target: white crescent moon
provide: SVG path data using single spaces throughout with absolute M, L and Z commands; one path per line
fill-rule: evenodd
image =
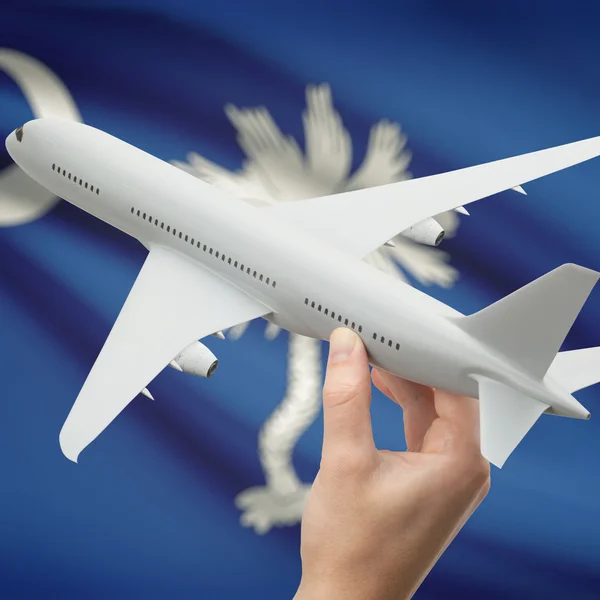
M 0 48 L 0 68 L 17 83 L 29 104 L 35 118 L 53 117 L 82 122 L 82 118 L 70 93 L 58 76 L 44 64 L 26 54 L 7 48 Z M 30 222 L 43 216 L 57 203 L 58 198 L 26 175 L 18 166 L 13 164 L 0 172 L 0 227 L 14 226 Z M 21 124 L 15 122 L 15 127 Z

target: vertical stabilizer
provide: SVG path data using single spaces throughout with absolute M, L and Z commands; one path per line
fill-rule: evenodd
M 598 272 L 573 264 L 565 264 L 552 271 L 477 313 L 457 319 L 459 326 L 465 331 L 482 342 L 499 351 L 522 366 L 534 377 L 543 378 L 561 346 L 575 319 L 600 276 Z

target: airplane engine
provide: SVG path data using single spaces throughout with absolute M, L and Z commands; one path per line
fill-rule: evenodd
M 207 378 L 212 376 L 218 365 L 218 360 L 211 350 L 201 343 L 196 340 L 176 356 L 170 364 L 171 367 L 184 372 Z
M 437 246 L 441 242 L 446 232 L 434 218 L 430 217 L 417 223 L 411 227 L 403 231 L 401 234 L 418 243 L 433 246 Z

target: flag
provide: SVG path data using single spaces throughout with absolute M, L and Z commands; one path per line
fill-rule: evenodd
M 66 117 L 85 121 L 165 160 L 190 165 L 190 152 L 231 173 L 242 171 L 249 155 L 226 108 L 266 107 L 278 128 L 304 151 L 308 85 L 327 83 L 352 145 L 350 173 L 358 172 L 368 153 L 372 128 L 383 119 L 399 124 L 410 154 L 410 176 L 419 177 L 597 136 L 597 12 L 562 1 L 538 8 L 512 0 L 499 3 L 322 2 L 252 3 L 137 0 L 11 1 L 0 7 L 0 134 L 4 136 L 40 111 L 37 86 L 43 73 L 56 84 Z M 67 203 L 48 197 L 19 216 L 0 203 L 0 371 L 3 408 L 0 463 L 3 475 L 0 598 L 292 598 L 300 579 L 299 525 L 278 523 L 257 536 L 257 522 L 244 522 L 248 500 L 268 491 L 260 435 L 290 388 L 289 355 L 293 347 L 286 331 L 268 341 L 263 322 L 252 322 L 239 338 L 203 340 L 219 358 L 219 371 L 208 381 L 167 369 L 150 385 L 154 402 L 140 395 L 73 464 L 61 454 L 57 439 L 61 427 L 125 299 L 147 252 L 139 243 Z M 596 558 L 600 549 L 599 478 L 595 475 L 600 436 L 594 413 L 600 391 L 592 388 L 576 394 L 593 415 L 589 422 L 546 417 L 537 423 L 502 470 L 493 469 L 491 492 L 427 578 L 415 598 L 593 598 L 599 594 Z M 464 313 L 473 313 L 564 262 L 600 269 L 596 242 L 598 162 L 592 161 L 525 186 L 527 196 L 508 191 L 475 204 L 441 249 L 448 254 L 451 279 L 446 286 L 422 280 L 404 268 L 408 281 Z M 317 406 L 312 406 L 314 420 L 289 448 L 292 472 L 300 491 L 310 485 L 318 469 L 323 426 Z M 397 406 L 375 393 L 372 418 L 379 447 L 403 449 L 402 418 Z M 564 350 L 600 344 L 600 296 L 593 292 L 565 343 Z M 295 382 L 310 382 L 312 399 L 322 373 L 294 371 Z M 299 349 L 323 368 L 327 345 Z M 0 154 L 0 202 L 11 161 L 4 149 Z M 14 66 L 15 51 L 39 69 L 32 77 Z

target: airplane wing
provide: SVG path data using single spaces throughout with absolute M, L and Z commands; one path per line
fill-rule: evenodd
M 425 219 L 523 184 L 590 159 L 600 155 L 600 136 L 590 139 L 437 175 L 323 197 L 287 203 L 280 203 L 264 209 L 279 217 L 336 246 L 340 249 L 358 258 L 362 258 L 408 228 Z
M 166 248 L 151 246 L 149 254 L 107 339 L 72 408 L 60 433 L 60 445 L 65 456 L 76 463 L 79 453 L 96 438 L 141 391 L 181 350 L 194 341 L 220 330 L 268 314 L 271 310 L 186 257 Z

